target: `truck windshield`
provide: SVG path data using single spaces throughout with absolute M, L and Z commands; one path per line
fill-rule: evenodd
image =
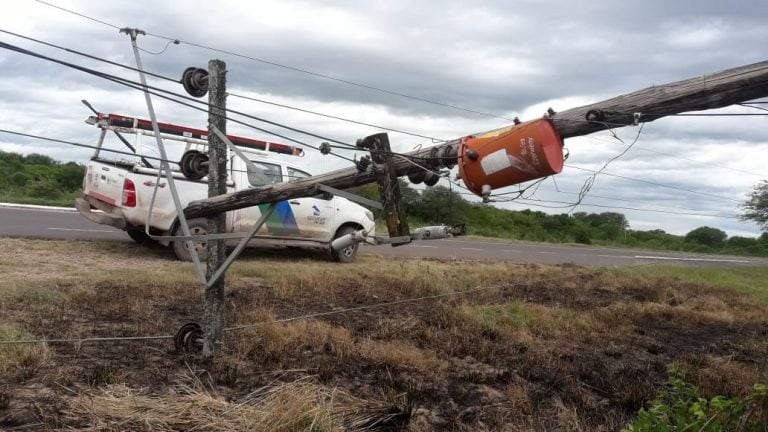
M 247 169 L 248 182 L 251 186 L 260 187 L 268 184 L 279 183 L 283 181 L 281 172 L 280 165 L 258 161 L 251 161 L 256 169 L 258 171 L 254 171 L 250 166 Z

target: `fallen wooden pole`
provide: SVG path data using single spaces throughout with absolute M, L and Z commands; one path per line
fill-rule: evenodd
M 551 117 L 562 139 L 585 135 L 601 130 L 632 125 L 635 121 L 648 122 L 667 116 L 689 111 L 695 111 L 719 108 L 759 98 L 768 96 L 768 61 L 766 61 L 672 83 L 651 87 L 596 103 L 555 113 Z M 316 185 L 322 184 L 341 189 L 376 182 L 376 165 L 372 164 L 362 173 L 355 167 L 342 169 L 306 179 L 236 192 L 207 199 L 191 202 L 184 211 L 187 218 L 204 217 L 209 215 L 256 205 L 317 194 Z M 410 158 L 422 159 L 434 168 L 456 164 L 456 150 L 459 140 L 405 154 Z M 407 158 L 394 156 L 390 165 L 400 177 L 422 170 Z M 435 155 L 440 155 L 440 160 L 435 159 Z

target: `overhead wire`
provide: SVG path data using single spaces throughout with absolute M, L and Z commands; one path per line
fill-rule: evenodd
M 247 324 L 236 325 L 223 328 L 224 332 L 240 331 L 269 325 L 300 321 L 373 309 L 382 308 L 406 304 L 472 294 L 494 290 L 512 289 L 522 287 L 534 286 L 539 284 L 596 275 L 605 271 L 606 267 L 587 271 L 524 282 L 501 283 L 480 287 L 416 297 L 394 300 L 327 311 L 316 312 Z M 112 342 L 158 340 L 163 339 L 174 339 L 175 335 L 154 335 L 146 336 L 106 337 L 37 339 L 13 340 L 0 341 L 0 345 L 10 345 L 52 343 L 75 343 L 81 345 L 87 342 Z M 628 269 L 658 264 L 652 261 L 622 267 Z M 753 245 L 731 250 L 750 249 L 763 245 Z
M 324 113 L 284 104 L 230 92 L 228 92 L 227 95 L 237 98 L 248 100 L 301 112 L 323 117 L 360 125 L 371 127 L 407 135 L 431 140 L 434 143 L 448 142 L 449 140 L 437 138 L 421 134 L 383 126 L 351 119 Z
M 115 149 L 107 147 L 86 144 L 62 139 L 49 137 L 5 129 L 0 129 L 0 133 L 4 133 L 19 136 L 52 142 L 70 145 L 77 147 L 99 150 L 103 152 L 112 153 L 129 156 L 133 158 L 140 158 L 173 164 L 180 164 L 177 160 L 164 159 L 160 157 Z M 243 172 L 248 174 L 248 170 L 235 169 L 230 167 L 227 171 L 235 173 Z M 285 175 L 290 179 L 297 179 L 306 178 L 303 176 L 295 176 Z M 275 177 L 268 173 L 263 173 L 268 177 Z
M 645 123 L 641 123 L 639 127 L 636 136 L 632 142 L 621 152 L 604 163 L 601 168 L 586 179 L 580 191 L 576 201 L 568 212 L 572 212 L 582 201 L 593 187 L 598 175 L 599 175 L 613 162 L 623 156 L 632 149 L 639 139 L 642 133 Z M 610 130 L 616 140 L 622 143 L 624 142 L 614 131 Z
M 243 330 L 271 324 L 276 324 L 348 313 L 377 308 L 394 306 L 404 304 L 457 296 L 499 289 L 505 289 L 529 286 L 549 282 L 593 275 L 605 271 L 603 267 L 573 274 L 551 277 L 528 282 L 502 283 L 481 287 L 430 295 L 376 303 L 329 311 L 311 313 L 279 319 L 260 322 L 256 323 L 226 327 L 222 330 L 226 332 Z M 86 342 L 108 342 L 154 340 L 159 339 L 173 339 L 174 335 L 159 335 L 153 336 L 102 337 L 84 338 L 71 338 L 11 340 L 0 340 L 0 345 L 11 345 L 45 343 L 75 343 L 82 344 Z M 634 267 L 650 265 L 655 263 L 641 263 L 628 267 Z
M 16 37 L 57 49 L 67 52 L 112 65 L 137 72 L 142 72 L 150 76 L 172 82 L 178 84 L 182 83 L 179 79 L 175 79 L 146 70 L 142 71 L 137 68 L 100 57 L 62 46 L 38 39 L 28 36 L 23 35 L 3 29 L 0 29 L 0 33 L 4 33 Z
M 501 119 L 509 121 L 513 121 L 513 119 L 503 116 L 474 109 L 446 103 L 383 88 L 305 69 L 280 63 L 266 59 L 252 56 L 201 44 L 179 38 L 175 38 L 147 31 L 146 35 L 170 41 L 178 41 L 183 44 L 198 48 L 229 55 L 312 76 L 329 80 L 356 87 L 430 104 L 488 117 Z M 120 27 L 75 11 L 54 5 L 42 0 L 34 0 L 40 3 L 60 10 L 116 29 L 120 29 Z
M 211 108 L 209 103 L 150 85 L 145 86 L 135 81 L 98 71 L 71 63 L 56 59 L 0 41 L 0 48 L 3 48 L 66 66 L 140 91 L 145 91 L 156 96 L 202 112 L 208 112 L 208 109 L 201 108 L 166 95 L 168 94 Z M 238 111 L 228 109 L 227 112 L 235 114 L 290 130 L 299 133 L 344 144 L 351 149 L 358 149 L 354 146 L 337 140 L 265 119 Z M 228 120 L 254 129 L 319 151 L 317 146 L 277 133 L 231 117 L 227 116 Z M 338 154 L 332 155 L 353 162 L 354 160 Z
M 606 200 L 613 201 L 619 201 L 633 203 L 655 205 L 646 201 L 633 200 L 622 198 L 612 197 L 601 195 L 596 195 L 591 193 L 589 198 L 593 198 Z M 669 209 L 675 211 L 683 211 L 696 212 L 700 210 L 695 209 L 665 206 L 657 206 L 657 207 Z M 578 192 L 567 191 L 552 189 L 541 189 L 543 190 L 558 193 L 572 195 L 578 195 Z
M 653 184 L 664 187 L 668 187 L 692 193 L 700 194 L 722 199 L 730 199 L 728 200 L 737 201 L 732 199 L 715 195 L 707 194 L 700 192 L 692 191 L 677 187 L 664 185 L 646 181 L 608 173 L 603 173 L 607 175 L 636 181 L 645 182 L 643 183 Z M 35 0 L 40 3 L 59 9 L 66 12 L 71 13 L 96 22 L 107 25 L 114 28 L 119 29 L 119 27 L 105 22 L 68 9 L 57 6 L 41 0 Z M 195 44 L 187 41 L 179 41 L 189 45 L 196 46 L 202 48 L 225 53 L 242 57 L 248 58 L 248 56 L 243 56 L 236 53 L 231 52 L 224 50 L 218 50 L 214 48 Z M 288 139 L 296 143 L 297 141 L 290 138 L 284 137 L 269 131 L 259 128 L 255 127 L 252 125 L 239 122 L 249 127 L 253 127 L 256 129 L 266 133 Z M 179 39 L 171 38 L 165 36 L 149 33 L 149 35 L 165 39 L 171 42 L 178 40 Z M 343 143 L 347 148 L 352 149 L 354 147 L 347 143 Z M 572 168 L 585 170 L 588 171 L 593 171 L 588 169 L 572 166 Z M 316 148 L 303 142 L 298 142 L 311 148 Z M 766 101 L 755 101 L 754 103 L 759 104 L 766 103 Z M 491 116 L 505 119 L 506 120 L 510 120 L 509 118 L 503 117 L 491 115 Z M 243 113 L 238 113 L 236 114 L 244 115 L 250 118 L 254 118 Z M 177 82 L 177 80 L 170 79 L 166 77 L 162 77 L 162 78 Z M 264 119 L 255 118 L 253 119 L 260 121 L 264 121 Z M 618 124 L 617 122 L 616 126 L 625 126 L 625 124 Z M 304 133 L 307 131 L 299 131 L 293 130 L 299 133 Z M 264 59 L 256 59 L 252 58 L 252 60 L 261 61 Z M 407 155 L 400 155 L 407 158 L 412 157 Z M 285 65 L 276 64 L 274 65 L 283 67 Z M 280 127 L 282 127 L 285 125 L 275 124 Z M 172 100 L 174 99 L 166 97 L 166 99 Z M 329 77 L 323 76 L 324 77 L 334 79 L 333 77 Z M 652 115 L 652 113 L 645 113 L 648 115 Z M 238 122 L 236 119 L 232 119 L 233 121 Z M 322 137 L 319 139 L 324 139 L 327 137 Z M 426 138 L 433 139 L 431 136 Z M 298 69 L 296 70 L 306 72 L 302 70 Z M 70 52 L 74 52 L 74 50 L 70 50 Z M 459 107 L 453 107 L 461 109 L 463 109 Z M 117 78 L 121 80 L 123 78 Z M 351 84 L 357 84 L 356 82 Z M 367 87 L 364 84 L 363 87 Z M 195 102 L 201 102 L 195 100 Z M 486 113 L 480 113 L 483 114 L 488 114 Z M 340 80 L 343 82 L 345 80 Z M 397 154 L 393 152 L 392 154 Z
M 707 217 L 729 219 L 739 219 L 739 216 L 733 215 L 717 215 L 700 213 L 684 212 L 654 209 L 630 207 L 614 206 L 595 204 L 582 203 L 581 205 L 589 207 L 614 209 L 640 211 L 649 212 L 681 215 Z M 527 205 L 534 205 L 539 207 L 557 209 L 565 209 L 573 206 L 573 203 L 561 201 L 534 199 L 522 198 L 514 201 L 510 200 L 509 202 L 522 202 Z M 549 206 L 542 204 L 532 204 L 535 203 L 544 203 L 563 204 L 559 206 Z
M 8 45 L 9 49 L 59 63 L 115 82 L 144 92 L 144 88 L 139 84 L 126 79 L 107 74 L 64 62 L 7 44 L 0 42 L 0 46 Z M 686 189 L 613 174 L 603 172 L 602 174 L 669 188 L 733 201 L 738 201 L 729 198 Z M 291 141 L 312 148 L 317 148 L 304 142 L 266 130 L 236 119 L 228 118 L 232 121 Z M 149 92 L 160 97 L 203 111 L 203 109 L 182 102 L 156 92 Z M 207 103 L 165 90 L 155 88 L 155 89 L 187 99 L 189 99 L 197 103 L 207 105 Z M 399 155 L 422 169 L 427 168 L 418 164 L 408 157 L 403 155 Z M 596 171 L 574 166 L 566 165 L 573 168 L 588 171 L 595 173 Z M 354 163 L 354 160 L 338 155 L 334 155 L 343 158 Z M 458 187 L 468 190 L 468 189 L 457 183 L 453 183 Z M 526 189 L 521 192 L 515 191 L 519 197 Z M 247 117 L 254 117 L 247 114 L 241 113 Z M 256 117 L 257 120 L 262 120 Z
M 643 146 L 635 145 L 633 149 L 642 151 L 661 155 L 672 158 L 678 159 L 697 164 L 714 167 L 718 168 L 752 175 L 760 177 L 765 177 L 765 175 L 750 171 L 731 167 L 711 162 L 707 162 L 689 158 L 664 152 L 648 148 Z M 624 146 L 628 145 L 611 139 L 604 139 L 604 138 L 592 135 L 587 135 L 579 138 L 596 141 L 602 143 L 607 143 Z
M 105 21 L 95 18 L 73 10 L 65 8 L 61 6 L 54 4 L 48 2 L 43 0 L 34 0 L 37 2 L 56 9 L 72 14 L 91 21 L 114 28 L 119 30 L 120 27 Z
M 107 79 L 117 79 L 127 86 L 142 91 L 146 88 L 156 91 L 149 93 L 197 110 L 202 110 L 166 96 L 160 95 L 156 92 L 161 92 L 209 107 L 208 103 L 188 96 L 149 85 L 145 86 L 135 81 L 87 68 L 30 51 L 10 44 L 3 43 L 4 48 L 50 61 Z M 145 72 L 152 76 L 176 83 L 181 81 L 151 72 L 141 71 L 136 68 L 99 57 L 12 32 L 1 30 L 0 31 L 25 39 L 116 66 L 138 72 Z M 272 121 L 236 110 L 228 109 L 228 112 L 317 138 L 333 142 L 339 145 L 329 145 L 333 148 L 356 151 L 361 150 L 353 145 L 345 142 Z M 305 110 L 303 111 L 367 125 L 397 132 L 426 138 L 436 142 L 445 142 L 445 140 L 413 133 L 355 121 Z M 280 134 L 226 117 L 228 119 L 268 134 L 283 138 L 314 149 L 319 151 L 319 148 L 305 142 L 292 139 Z M 390 151 L 386 152 L 374 149 L 370 151 L 411 158 L 415 156 Z M 335 156 L 354 162 L 355 160 L 335 154 Z M 416 157 L 423 161 L 431 160 L 429 157 Z M 281 105 L 287 108 L 303 110 L 299 108 Z
M 446 142 L 447 140 L 394 128 L 364 122 L 333 115 L 310 110 L 253 97 L 246 96 L 236 93 L 228 92 L 227 95 L 234 97 L 306 113 L 356 124 L 394 132 L 407 135 L 431 140 L 434 143 Z M 98 61 L 137 72 L 142 72 L 147 75 L 179 84 L 182 80 L 169 77 L 146 70 L 139 70 L 138 68 L 123 64 L 90 54 L 17 33 L 0 28 L 0 32 L 33 42 Z M 169 41 L 166 46 L 161 52 L 151 52 L 141 48 L 138 48 L 145 52 L 156 55 L 162 53 L 173 41 Z
M 672 210 L 666 210 L 662 208 L 641 208 L 620 206 L 606 205 L 587 203 L 582 203 L 583 206 L 590 207 L 623 210 L 643 211 L 658 213 L 664 213 L 729 219 L 739 219 L 739 216 L 734 215 L 703 213 L 698 213 L 695 209 L 677 208 L 668 208 Z M 511 197 L 509 198 L 498 198 L 493 202 L 502 203 L 515 203 L 538 207 L 554 209 L 565 209 L 572 206 L 573 202 L 540 199 Z M 591 195 L 589 197 L 630 202 L 649 203 L 610 197 Z M 428 189 L 430 193 L 450 193 L 448 190 Z M 454 191 L 457 194 L 478 197 L 473 193 L 458 192 Z M 551 203 L 560 205 L 549 206 L 536 203 Z M 573 194 L 577 195 L 577 192 L 553 191 L 564 193 Z M 524 191 L 535 186 L 533 184 L 522 190 Z M 518 194 L 519 191 L 513 191 L 512 194 Z M 456 182 L 452 184 L 459 186 Z M 470 204 L 476 204 L 471 201 Z
M 609 176 L 642 183 L 681 191 L 704 196 L 736 202 L 740 202 L 739 200 L 732 198 L 702 192 L 665 184 L 630 177 L 606 172 L 601 172 L 601 175 Z M 597 172 L 596 170 L 565 164 L 566 167 L 593 173 Z

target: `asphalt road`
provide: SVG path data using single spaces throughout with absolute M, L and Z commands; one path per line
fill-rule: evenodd
M 716 266 L 768 266 L 768 260 L 759 258 L 650 251 L 588 247 L 479 240 L 462 238 L 422 241 L 399 247 L 362 245 L 360 253 L 386 256 L 506 260 L 516 262 L 551 264 L 573 263 L 578 265 L 599 266 L 631 265 L 650 262 Z M 60 239 L 101 240 L 131 242 L 126 233 L 111 227 L 95 224 L 80 216 L 76 211 L 52 208 L 8 205 L 0 204 L 0 237 Z

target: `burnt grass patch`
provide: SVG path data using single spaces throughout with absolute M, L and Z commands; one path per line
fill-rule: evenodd
M 120 384 L 159 396 L 191 379 L 221 400 L 243 404 L 255 389 L 308 379 L 319 385 L 344 392 L 361 401 L 366 420 L 347 424 L 349 429 L 386 430 L 617 430 L 628 425 L 637 409 L 653 398 L 666 377 L 666 366 L 677 361 L 687 378 L 705 394 L 745 395 L 755 383 L 768 381 L 768 308 L 750 298 L 726 289 L 653 278 L 637 279 L 570 266 L 554 267 L 509 265 L 514 278 L 494 280 L 493 289 L 280 323 L 271 322 L 284 318 L 335 311 L 455 291 L 446 280 L 424 288 L 392 287 L 393 274 L 372 272 L 363 280 L 342 278 L 307 296 L 291 288 L 290 283 L 249 276 L 237 277 L 227 290 L 227 326 L 262 324 L 226 333 L 223 351 L 212 363 L 193 355 L 176 352 L 170 340 L 49 344 L 51 359 L 32 376 L 0 379 L 0 427 L 11 430 L 36 424 L 39 429 L 94 430 L 94 418 L 77 420 L 67 415 L 71 398 Z M 154 284 L 112 281 L 96 283 L 83 289 L 67 288 L 60 303 L 32 308 L 24 302 L 3 305 L 5 318 L 37 336 L 49 338 L 99 337 L 172 334 L 179 326 L 202 317 L 201 289 L 193 284 Z M 437 262 L 432 266 L 452 266 L 469 273 L 475 263 Z M 107 421 L 95 430 L 113 430 Z M 372 262 L 392 266 L 392 259 Z

